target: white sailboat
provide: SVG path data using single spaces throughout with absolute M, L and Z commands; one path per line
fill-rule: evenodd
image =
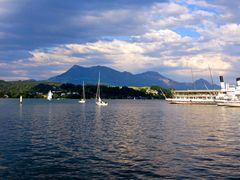
M 108 104 L 108 103 L 103 101 L 102 99 L 101 101 L 100 92 L 100 72 L 99 74 L 98 85 L 97 86 L 96 101 L 96 105 L 101 106 L 107 106 Z
M 84 81 L 83 83 L 83 87 L 82 92 L 83 90 L 82 99 L 79 100 L 79 103 L 84 104 L 86 101 L 85 96 L 85 92 Z
M 53 92 L 52 94 L 51 89 L 48 93 L 47 100 L 51 101 L 52 100 Z
M 19 100 L 20 102 L 20 104 L 22 104 L 23 100 L 21 95 Z

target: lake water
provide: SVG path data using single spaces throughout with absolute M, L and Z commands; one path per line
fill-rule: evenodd
M 170 105 L 164 101 L 156 100 L 109 100 L 108 107 L 97 107 L 92 99 L 85 104 L 80 104 L 75 100 L 48 101 L 44 100 L 24 99 L 23 105 L 19 106 L 19 101 L 15 99 L 0 99 L 0 177 L 4 179 L 29 179 L 33 178 L 42 179 L 74 178 L 89 179 L 119 179 L 123 178 L 130 179 L 189 178 L 193 179 L 204 178 L 224 178 L 235 179 L 240 178 L 240 108 L 230 108 L 213 106 L 193 105 Z

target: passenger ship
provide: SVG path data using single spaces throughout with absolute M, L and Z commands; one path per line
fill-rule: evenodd
M 221 90 L 175 90 L 171 93 L 173 93 L 173 98 L 166 98 L 166 100 L 172 104 L 201 104 L 205 105 L 207 104 L 211 105 L 212 104 L 216 104 L 215 100 L 216 96 L 220 93 Z
M 233 85 L 226 84 L 226 87 L 223 79 L 220 78 L 221 86 L 221 90 L 222 90 L 218 95 L 215 100 L 217 105 L 220 106 L 236 107 L 240 107 L 240 78 L 236 78 L 236 85 L 237 86 Z
M 210 105 L 229 106 L 240 107 L 240 78 L 236 78 L 237 84 L 238 85 L 231 85 L 227 84 L 225 85 L 223 78 L 223 76 L 220 76 L 220 81 L 221 89 L 213 90 L 176 90 L 172 91 L 173 97 L 174 98 L 166 98 L 166 100 L 172 104 L 197 104 Z

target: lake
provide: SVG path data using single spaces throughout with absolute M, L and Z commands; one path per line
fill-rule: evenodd
M 0 176 L 4 179 L 57 179 L 61 178 L 76 179 L 132 179 L 187 178 L 195 179 L 202 178 L 224 178 L 235 179 L 240 178 L 240 108 L 231 108 L 214 106 L 194 105 L 172 105 L 160 100 L 108 100 L 109 105 L 105 107 L 96 107 L 94 100 L 88 100 L 86 104 L 79 104 L 77 100 L 54 100 L 50 102 L 43 99 L 24 99 L 21 106 L 18 99 L 0 99 Z

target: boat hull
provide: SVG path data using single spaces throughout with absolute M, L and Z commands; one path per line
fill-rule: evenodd
M 240 103 L 230 103 L 226 106 L 231 107 L 240 107 Z
M 83 99 L 82 99 L 78 101 L 80 104 L 83 104 L 87 101 Z
M 190 104 L 205 105 L 216 105 L 216 101 L 215 103 L 214 99 L 173 99 L 175 98 L 171 99 L 167 98 L 169 99 L 165 99 L 171 104 Z
M 240 101 L 234 101 L 236 102 L 232 101 L 227 101 L 229 102 L 225 102 L 217 103 L 218 106 L 222 106 L 231 107 L 240 107 Z
M 103 102 L 98 102 L 97 100 L 96 105 L 101 106 L 107 106 L 109 104 L 106 102 L 101 101 Z

